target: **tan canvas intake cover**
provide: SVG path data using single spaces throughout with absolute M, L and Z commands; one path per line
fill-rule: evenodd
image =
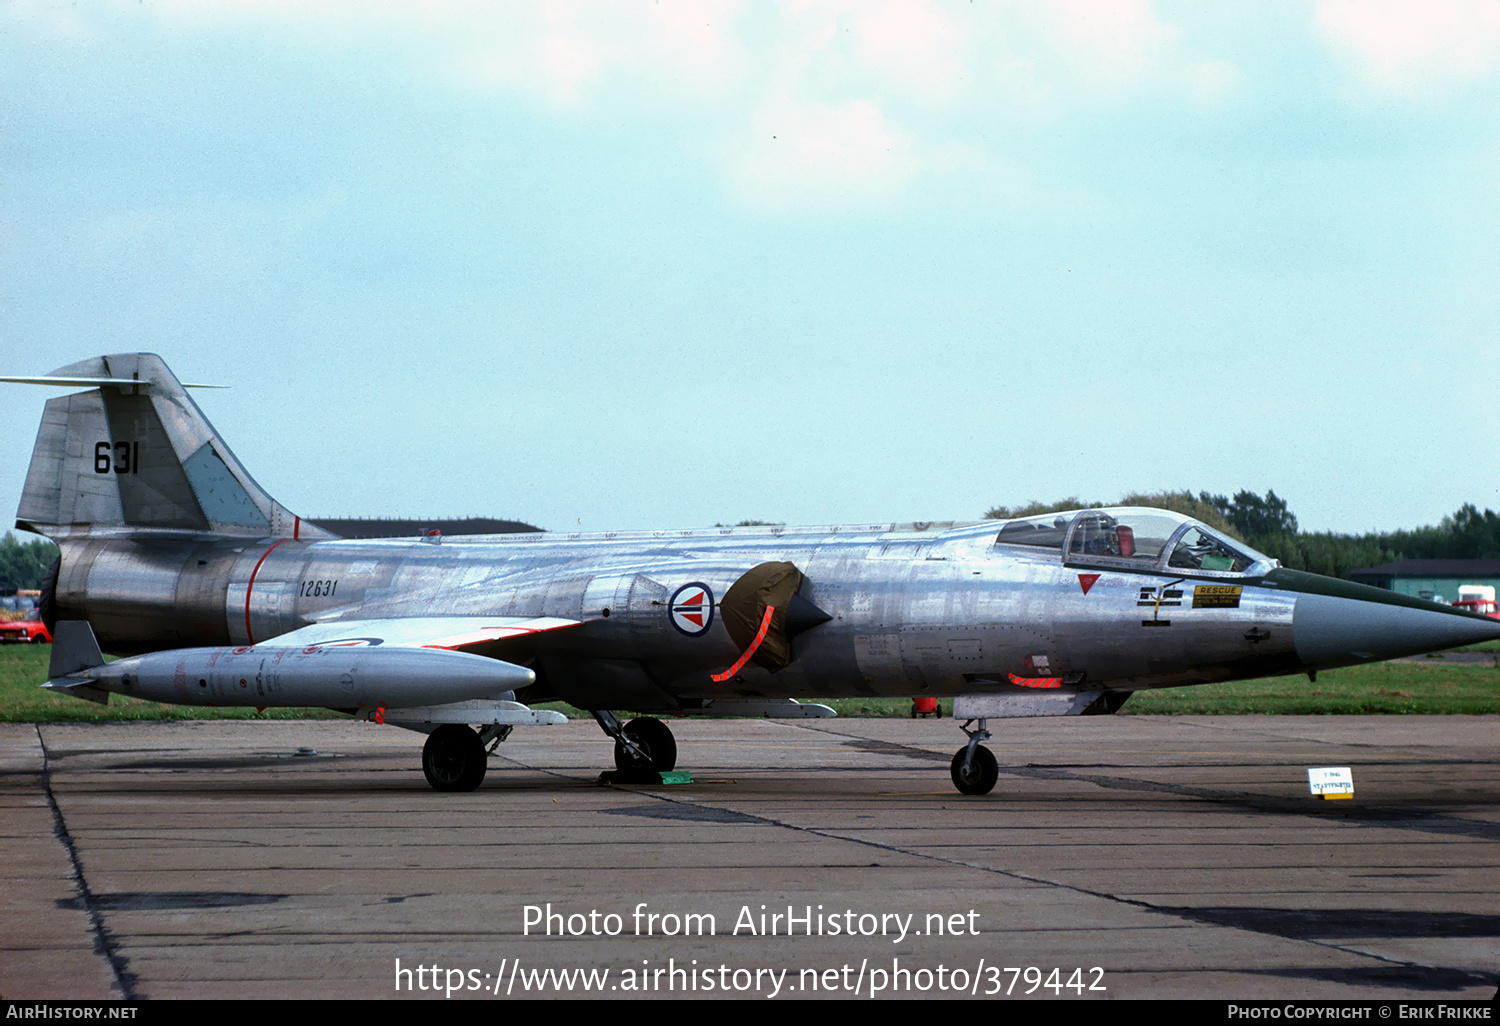
M 792 598 L 801 586 L 803 575 L 791 562 L 767 562 L 752 568 L 732 585 L 720 603 L 720 613 L 726 629 L 742 652 L 754 642 L 768 606 L 774 610 L 767 634 L 750 661 L 773 672 L 783 669 L 792 659 L 790 640 L 786 634 L 786 613 Z

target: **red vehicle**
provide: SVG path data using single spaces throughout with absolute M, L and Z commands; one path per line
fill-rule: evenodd
M 52 643 L 52 637 L 44 623 L 33 618 L 13 621 L 0 621 L 0 643 Z
M 1500 608 L 1497 609 L 1496 590 L 1493 586 L 1461 585 L 1458 590 L 1460 599 L 1452 604 L 1456 607 L 1479 613 L 1500 620 Z

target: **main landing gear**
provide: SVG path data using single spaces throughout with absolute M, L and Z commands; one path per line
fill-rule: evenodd
M 508 725 L 492 724 L 480 732 L 462 724 L 443 724 L 431 731 L 423 748 L 423 768 L 427 781 L 435 790 L 443 792 L 464 792 L 476 790 L 485 777 L 488 753 L 508 736 L 512 728 Z
M 988 794 L 994 787 L 998 779 L 998 764 L 992 752 L 979 742 L 992 738 L 985 719 L 978 720 L 978 728 L 971 731 L 969 725 L 973 720 L 966 721 L 960 728 L 969 738 L 968 744 L 956 752 L 951 764 L 951 774 L 954 785 L 962 794 L 978 796 Z
M 488 754 L 511 733 L 512 725 L 492 724 L 476 731 L 465 724 L 441 724 L 430 731 L 423 748 L 423 771 L 430 786 L 440 792 L 467 792 L 477 789 L 486 775 Z M 623 724 L 611 711 L 603 710 L 593 713 L 600 725 L 615 741 L 615 760 L 618 771 L 625 776 L 648 776 L 657 781 L 657 775 L 675 769 L 677 747 L 671 728 L 662 720 L 646 717 L 637 718 Z
M 619 723 L 619 717 L 606 709 L 594 709 L 594 717 L 601 729 L 615 740 L 615 769 L 626 774 L 637 772 L 665 772 L 676 767 L 676 739 L 672 735 L 672 728 L 662 721 L 644 715 L 624 724 Z
M 675 739 L 669 726 L 662 720 L 646 717 L 635 718 L 624 724 L 610 710 L 596 710 L 593 714 L 603 730 L 615 740 L 615 762 L 618 771 L 625 774 L 669 772 L 675 768 L 677 752 Z

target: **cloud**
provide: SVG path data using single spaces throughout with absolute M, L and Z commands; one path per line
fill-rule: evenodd
M 812 207 L 836 211 L 855 209 L 892 197 L 911 181 L 917 169 L 912 139 L 888 120 L 878 106 L 864 99 L 829 105 L 783 97 L 764 105 L 752 115 L 747 133 L 726 154 L 727 171 L 733 190 L 754 207 L 775 212 Z
M 734 33 L 741 5 L 731 0 L 705 0 L 696 4 L 664 3 L 642 7 L 555 0 L 551 3 L 499 7 L 465 5 L 465 17 L 452 18 L 442 35 L 453 52 L 449 74 L 436 62 L 431 70 L 457 87 L 474 86 L 486 91 L 512 91 L 538 98 L 553 107 L 582 107 L 607 98 L 611 92 L 643 90 L 655 102 L 702 104 L 721 97 L 724 89 L 741 75 L 745 62 Z M 440 38 L 434 57 L 442 57 L 443 42 Z
M 970 58 L 964 34 L 953 18 L 933 3 L 922 0 L 890 0 L 886 2 L 857 4 L 848 12 L 849 30 L 860 71 L 866 76 L 916 102 L 930 104 L 951 103 L 960 97 L 968 75 Z
M 377 77 L 428 97 L 447 93 L 550 120 L 593 119 L 628 125 L 641 118 L 673 124 L 672 146 L 717 171 L 727 197 L 761 212 L 854 212 L 888 208 L 927 176 L 959 173 L 980 192 L 994 193 L 984 169 L 1017 168 L 1027 144 L 1060 124 L 1127 115 L 1133 104 L 1158 116 L 1179 104 L 1211 109 L 1242 92 L 1243 78 L 1232 64 L 1190 52 L 1189 35 L 1161 18 L 1148 0 L 1058 0 L 1054 3 L 946 3 L 935 0 L 667 0 L 648 4 L 603 4 L 581 0 L 369 4 L 359 0 L 222 0 L 157 0 L 148 4 L 118 2 L 77 13 L 32 2 L 11 20 L 56 21 L 51 33 L 119 40 L 127 53 L 145 37 L 161 52 L 211 53 L 218 47 L 272 49 L 312 69 L 315 81 L 348 82 Z
M 1045 18 L 1046 32 L 1057 52 L 1068 61 L 1070 79 L 1082 76 L 1088 87 L 1103 96 L 1106 90 L 1135 87 L 1157 74 L 1175 46 L 1180 34 L 1176 29 L 1160 21 L 1148 0 L 1061 0 L 1053 4 L 1041 5 L 1038 13 Z
M 1318 25 L 1338 53 L 1354 64 L 1365 83 L 1389 93 L 1421 92 L 1489 75 L 1500 56 L 1500 8 L 1490 0 L 1427 0 L 1420 4 L 1399 0 L 1324 0 L 1318 11 Z

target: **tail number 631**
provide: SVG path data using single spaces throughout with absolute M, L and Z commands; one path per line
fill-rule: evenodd
M 108 441 L 101 441 L 95 444 L 94 455 L 94 473 L 99 474 L 107 474 L 111 472 L 122 475 L 138 473 L 139 442 L 120 441 L 112 443 Z

